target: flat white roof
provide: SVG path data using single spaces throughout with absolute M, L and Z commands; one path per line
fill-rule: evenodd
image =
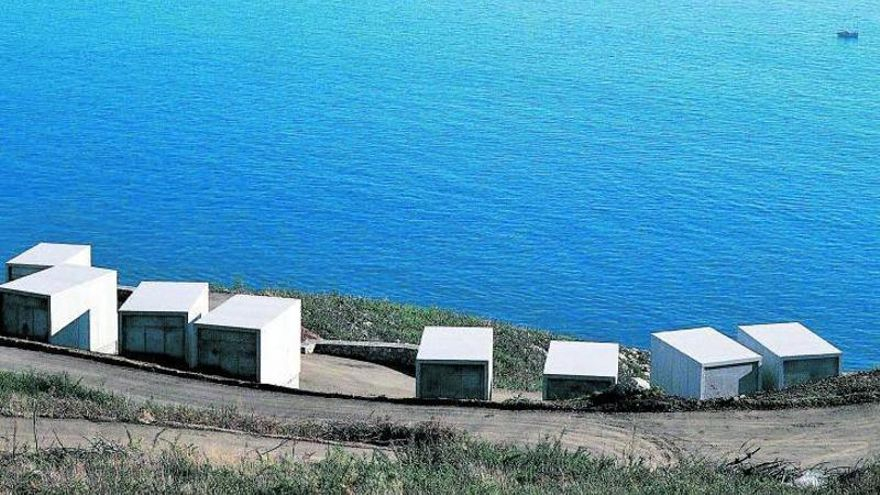
M 777 356 L 785 358 L 794 357 L 811 357 L 840 355 L 841 351 L 817 335 L 800 323 L 796 322 L 784 323 L 753 325 L 743 325 L 738 327 L 744 332 Z
M 173 313 L 188 313 L 197 302 L 209 291 L 208 283 L 168 282 L 141 282 L 119 310 L 121 312 Z
M 489 327 L 426 327 L 422 335 L 417 355 L 417 360 L 424 361 L 466 361 L 491 362 L 493 358 L 493 328 Z
M 587 377 L 617 377 L 618 373 L 619 353 L 619 344 L 613 343 L 551 341 L 544 367 L 544 375 L 580 376 Z
M 196 321 L 196 325 L 206 325 L 237 328 L 260 330 L 287 311 L 301 303 L 299 299 L 245 295 L 235 295 L 200 319 Z
M 704 366 L 721 366 L 760 361 L 762 357 L 711 327 L 653 333 L 652 335 L 696 361 Z
M 91 247 L 86 245 L 58 244 L 54 243 L 39 243 L 8 261 L 7 264 L 18 265 L 51 266 L 67 263 L 67 262 L 84 251 L 90 251 Z
M 58 265 L 7 283 L 0 286 L 0 290 L 47 296 L 51 296 L 88 282 L 110 275 L 115 275 L 115 271 L 101 268 L 73 265 Z

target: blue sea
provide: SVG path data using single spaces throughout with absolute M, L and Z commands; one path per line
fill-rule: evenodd
M 290 0 L 182 2 L 31 0 L 0 5 L 0 257 L 5 259 L 39 241 L 92 243 L 95 264 L 118 268 L 124 284 L 147 279 L 189 279 L 347 293 L 457 309 L 590 338 L 646 346 L 652 331 L 709 324 L 730 333 L 737 324 L 801 320 L 843 349 L 849 370 L 880 365 L 880 10 L 876 1 L 760 0 L 596 0 L 370 1 Z M 834 32 L 852 26 L 859 17 L 861 40 L 839 41 Z

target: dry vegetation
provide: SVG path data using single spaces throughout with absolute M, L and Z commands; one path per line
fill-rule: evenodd
M 243 494 L 253 493 L 378 494 L 415 493 L 446 494 L 476 493 L 664 494 L 728 494 L 875 493 L 878 488 L 878 469 L 871 467 L 829 478 L 823 489 L 805 490 L 777 477 L 699 461 L 686 462 L 672 468 L 652 470 L 638 463 L 622 464 L 580 452 L 567 452 L 551 442 L 531 447 L 500 447 L 464 440 L 400 447 L 393 457 L 379 454 L 366 458 L 352 456 L 338 450 L 317 463 L 304 463 L 291 460 L 246 461 L 232 467 L 208 464 L 197 452 L 182 446 L 150 451 L 134 446 L 96 442 L 91 449 L 52 449 L 0 455 L 0 490 L 10 493 L 84 493 L 120 494 L 133 493 Z
M 517 407 L 602 412 L 672 412 L 738 410 L 763 410 L 799 408 L 831 407 L 876 402 L 880 401 L 880 370 L 849 374 L 789 388 L 784 390 L 761 392 L 752 395 L 721 399 L 699 400 L 668 396 L 656 389 L 640 390 L 622 386 L 581 399 L 549 403 L 541 402 L 518 401 Z

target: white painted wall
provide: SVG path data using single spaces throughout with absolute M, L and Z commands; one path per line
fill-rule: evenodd
M 186 359 L 187 365 L 191 368 L 195 368 L 197 364 L 198 346 L 198 341 L 195 324 L 198 319 L 209 312 L 209 292 L 207 289 L 199 298 L 197 302 L 190 311 L 188 315 L 188 323 L 185 331 L 186 335 Z
M 117 353 L 118 329 L 117 300 L 117 272 L 108 270 L 105 275 L 50 296 L 50 331 L 49 342 L 70 347 L 72 343 L 62 336 L 54 337 L 88 312 L 88 335 L 74 346 L 89 351 L 113 354 Z
M 292 388 L 298 388 L 301 365 L 301 301 L 297 300 L 295 305 L 290 308 L 260 331 L 259 348 L 259 382 Z
M 652 384 L 660 388 L 669 395 L 701 399 L 702 391 L 702 366 L 692 359 L 653 335 L 651 339 L 651 367 L 650 380 Z
M 784 387 L 784 374 L 783 361 L 776 355 L 740 328 L 737 333 L 737 340 L 746 347 L 762 356 L 762 363 L 760 369 L 760 385 L 763 390 L 776 390 Z

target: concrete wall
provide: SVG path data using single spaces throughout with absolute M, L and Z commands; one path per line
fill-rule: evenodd
M 606 378 L 560 377 L 545 375 L 543 385 L 543 400 L 563 400 L 586 396 L 605 390 L 615 385 L 616 380 L 611 378 Z
M 746 347 L 762 356 L 762 363 L 760 367 L 760 388 L 764 390 L 776 390 L 784 386 L 783 364 L 781 359 L 752 337 L 741 329 L 738 329 L 737 340 Z
M 196 332 L 194 322 L 209 311 L 209 293 L 205 292 L 187 313 L 145 313 L 129 312 L 119 313 L 120 352 L 133 357 L 162 362 L 167 361 L 177 364 L 185 364 L 191 368 L 196 367 L 198 357 Z M 133 292 L 134 288 L 119 286 L 117 290 L 117 306 L 121 307 Z
M 44 341 L 56 345 L 78 348 L 95 352 L 116 353 L 117 349 L 118 329 L 116 306 L 116 273 L 112 273 L 49 297 L 44 296 L 9 293 L 3 293 L 3 321 L 4 331 L 11 336 Z
M 437 362 L 416 362 L 416 394 L 418 398 L 472 399 L 491 400 L 491 368 L 489 363 Z
M 51 298 L 44 296 L 6 293 L 2 295 L 3 333 L 9 336 L 45 342 L 61 346 L 84 349 L 88 349 L 89 343 L 90 319 L 90 311 L 87 310 L 61 328 L 51 328 Z
M 755 392 L 759 387 L 759 369 L 757 363 L 750 363 L 726 366 L 705 367 L 656 337 L 652 336 L 651 343 L 651 369 L 650 378 L 652 384 L 661 388 L 668 394 L 688 398 L 705 399 L 736 396 Z
M 759 372 L 757 363 L 748 363 L 726 366 L 710 367 L 703 369 L 703 383 L 700 399 L 722 398 L 754 393 L 759 389 Z
M 650 378 L 651 384 L 657 386 L 670 395 L 700 399 L 702 394 L 702 365 L 652 335 L 651 340 L 651 367 Z
M 115 271 L 107 275 L 55 295 L 50 299 L 50 312 L 52 335 L 61 331 L 89 311 L 88 337 L 77 347 L 95 352 L 116 353 L 118 340 L 117 285 L 117 275 Z M 68 343 L 70 339 L 66 334 L 57 338 Z M 49 343 L 54 343 L 51 334 Z
M 298 388 L 301 365 L 301 301 L 276 319 L 261 332 L 260 337 L 259 382 L 293 388 Z
M 315 342 L 314 353 L 330 355 L 380 364 L 415 377 L 416 359 L 419 345 L 411 344 L 375 342 L 343 341 L 337 340 L 324 340 Z
M 73 321 L 69 323 L 62 328 L 53 332 L 49 340 L 51 344 L 65 347 L 81 349 L 89 349 L 90 341 L 91 311 L 87 311 Z
M 255 330 L 224 327 L 195 323 L 197 356 L 197 368 L 207 372 L 262 383 L 294 388 L 299 387 L 301 331 L 301 304 L 297 304 L 259 331 Z

